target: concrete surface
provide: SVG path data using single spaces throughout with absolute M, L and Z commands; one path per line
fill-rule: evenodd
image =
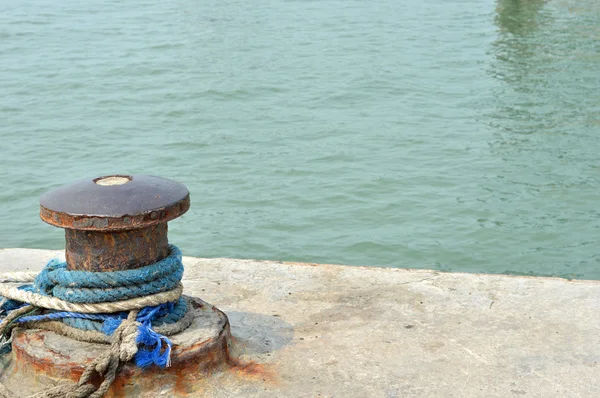
M 225 311 L 230 319 L 232 332 L 236 340 L 236 351 L 247 365 L 209 375 L 194 396 L 224 397 L 600 397 L 600 281 L 569 281 L 561 279 L 446 273 L 423 270 L 390 269 L 226 259 L 202 259 L 186 257 L 184 283 L 187 294 L 198 296 Z M 57 252 L 19 249 L 0 250 L 0 270 L 38 269 Z

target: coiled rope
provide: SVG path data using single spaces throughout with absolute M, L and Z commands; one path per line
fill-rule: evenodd
M 121 366 L 132 359 L 141 367 L 155 365 L 163 367 L 170 366 L 171 341 L 167 337 L 187 329 L 194 319 L 188 297 L 182 296 L 181 280 L 183 273 L 182 254 L 176 246 L 170 245 L 170 253 L 168 257 L 152 265 L 131 270 L 107 272 L 68 271 L 65 262 L 52 259 L 39 274 L 21 272 L 0 275 L 0 282 L 34 282 L 20 287 L 0 286 L 0 315 L 6 315 L 0 323 L 0 353 L 10 350 L 13 330 L 15 326 L 49 330 L 80 341 L 109 344 L 111 348 L 87 366 L 78 383 L 67 383 L 29 398 L 44 398 L 65 397 L 72 398 L 101 397 L 108 390 Z M 103 382 L 96 388 L 90 381 L 95 372 Z M 0 384 L 0 396 L 10 396 Z

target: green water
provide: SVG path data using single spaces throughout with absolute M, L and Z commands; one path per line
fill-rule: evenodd
M 600 3 L 596 0 L 430 0 L 217 1 L 177 0 L 1 0 L 0 11 L 0 247 L 61 248 L 64 244 L 63 231 L 43 224 L 37 216 L 39 196 L 47 190 L 80 178 L 118 172 L 160 175 L 186 183 L 192 193 L 192 209 L 170 225 L 170 238 L 186 255 L 287 260 L 498 273 L 518 273 L 600 279 Z

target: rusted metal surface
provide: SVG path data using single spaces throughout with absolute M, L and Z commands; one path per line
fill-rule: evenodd
M 66 255 L 69 270 L 110 271 L 138 268 L 160 260 L 168 255 L 167 222 L 183 214 L 189 209 L 190 203 L 189 192 L 185 186 L 174 181 L 154 176 L 140 175 L 114 175 L 82 180 L 58 188 L 43 195 L 40 199 L 40 216 L 42 220 L 52 225 L 66 229 Z
M 213 306 L 199 299 L 194 299 L 195 321 L 186 331 L 171 337 L 173 344 L 171 367 L 166 369 L 155 367 L 141 369 L 131 363 L 124 366 L 117 376 L 106 397 L 155 397 L 161 392 L 168 391 L 168 396 L 185 396 L 195 392 L 202 387 L 202 381 L 209 375 L 230 364 L 232 360 L 228 358 L 231 336 L 229 322 L 225 314 Z M 48 386 L 66 380 L 77 381 L 87 364 L 92 361 L 104 350 L 109 349 L 108 345 L 85 343 L 65 338 L 52 332 L 37 330 L 18 330 L 13 339 L 13 351 L 14 359 L 6 368 L 1 377 L 3 382 L 10 390 L 24 396 L 42 390 Z
M 119 185 L 102 185 L 98 183 L 105 179 L 114 178 L 114 176 L 108 176 L 81 180 L 72 184 L 60 187 L 41 196 L 40 201 L 41 208 L 40 216 L 43 221 L 61 228 L 95 231 L 107 231 L 136 229 L 169 221 L 185 213 L 189 208 L 189 192 L 185 186 L 174 181 L 154 176 L 140 175 L 125 176 L 129 180 Z
M 68 268 L 95 272 L 131 269 L 142 267 L 156 262 L 169 255 L 167 232 L 167 223 L 162 223 L 141 229 L 107 232 L 81 231 L 69 229 L 65 230 L 66 242 L 66 257 Z

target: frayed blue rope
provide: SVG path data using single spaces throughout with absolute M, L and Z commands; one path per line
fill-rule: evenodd
M 159 317 L 163 317 L 174 309 L 174 303 L 167 303 L 153 307 L 146 307 L 139 312 L 137 319 L 141 324 L 138 329 L 138 335 L 136 339 L 136 343 L 141 346 L 135 356 L 136 365 L 142 368 L 146 368 L 154 364 L 160 367 L 165 367 L 170 366 L 170 356 L 172 345 L 171 341 L 165 336 L 159 334 L 152 330 L 152 320 Z M 163 348 L 163 342 L 165 347 Z
M 172 346 L 172 342 L 165 336 L 159 334 L 152 330 L 149 323 L 142 323 L 138 329 L 138 334 L 136 339 L 136 343 L 141 346 L 135 356 L 135 361 L 137 366 L 144 368 L 148 367 L 154 364 L 160 367 L 166 367 L 170 366 L 170 357 Z
M 165 316 L 175 308 L 176 304 L 172 303 L 166 303 L 156 306 L 143 308 L 138 314 L 136 319 L 140 324 L 136 341 L 138 345 L 138 351 L 135 356 L 136 365 L 142 368 L 146 368 L 154 364 L 160 367 L 165 367 L 170 366 L 170 356 L 172 347 L 172 343 L 167 337 L 157 333 L 152 328 L 152 321 Z M 111 336 L 124 319 L 119 319 L 113 318 L 104 322 L 104 332 Z

